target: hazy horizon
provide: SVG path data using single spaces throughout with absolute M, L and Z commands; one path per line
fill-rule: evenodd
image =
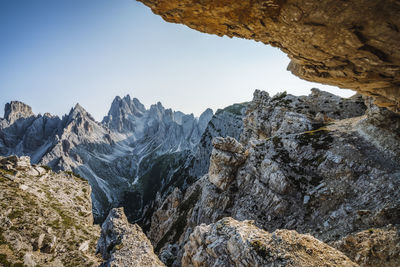
M 66 114 L 76 103 L 80 103 L 98 122 L 106 115 L 115 96 L 129 95 L 137 98 L 147 107 L 160 101 L 164 107 L 199 116 L 207 107 L 216 110 L 233 104 L 251 100 L 255 89 L 268 91 L 271 95 L 284 91 L 296 95 L 306 95 L 313 86 L 345 97 L 351 96 L 355 92 L 325 85 L 307 82 L 296 77 L 286 70 L 289 60 L 287 56 L 279 50 L 254 41 L 210 35 L 195 31 L 183 25 L 167 23 L 142 4 L 131 0 L 121 0 L 117 1 L 99 0 L 94 4 L 90 1 L 13 0 L 0 2 L 0 32 L 4 41 L 0 43 L 0 55 L 2 59 L 0 63 L 0 117 L 3 117 L 5 103 L 15 100 L 21 101 L 31 106 L 35 114 L 48 112 L 60 116 Z

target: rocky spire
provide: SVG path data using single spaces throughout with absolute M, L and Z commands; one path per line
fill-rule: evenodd
M 214 114 L 212 109 L 208 108 L 200 115 L 198 125 L 199 123 L 199 129 L 201 133 L 203 133 L 207 126 L 209 122 L 212 118 Z
M 123 98 L 117 96 L 113 101 L 110 109 L 107 116 L 104 117 L 103 122 L 110 128 L 115 129 L 119 131 L 129 130 L 133 130 L 133 125 L 131 125 L 132 118 L 138 117 L 142 117 L 144 112 L 146 111 L 145 106 L 136 98 L 131 99 L 130 95 L 127 95 Z
M 73 109 L 72 107 L 68 116 L 68 123 L 69 123 L 79 118 L 84 118 L 95 122 L 95 119 L 81 106 L 78 102 L 74 107 Z
M 4 117 L 10 124 L 21 118 L 27 118 L 35 115 L 32 111 L 31 107 L 19 101 L 10 101 L 12 102 L 6 104 L 5 107 L 4 113 Z

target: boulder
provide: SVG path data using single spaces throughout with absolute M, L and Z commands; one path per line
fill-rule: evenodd
M 107 218 L 102 225 L 101 235 L 97 245 L 97 252 L 101 254 L 104 260 L 103 264 L 100 266 L 109 267 L 114 266 L 112 267 L 147 266 L 165 266 L 153 252 L 153 247 L 138 225 L 129 223 L 124 213 L 123 208 L 113 208 L 110 212 Z

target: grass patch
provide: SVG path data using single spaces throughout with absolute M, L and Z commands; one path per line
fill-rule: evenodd
M 9 262 L 7 259 L 7 255 L 3 254 L 0 254 L 0 266 L 7 267 L 24 267 L 24 264 L 20 262 L 14 263 Z
M 52 168 L 46 165 L 42 165 L 41 167 L 48 171 L 52 171 Z
M 315 130 L 307 131 L 297 136 L 300 145 L 307 145 L 311 144 L 312 147 L 316 150 L 322 149 L 323 150 L 327 150 L 329 149 L 332 142 L 333 142 L 333 138 L 330 134 L 328 129 L 324 126 Z
M 0 245 L 7 244 L 7 240 L 6 240 L 3 235 L 3 231 L 0 227 Z
M 193 193 L 184 201 L 179 205 L 178 209 L 180 212 L 184 212 L 188 211 L 192 208 L 194 207 L 194 206 L 197 202 L 201 194 L 201 191 L 199 187 L 197 187 Z
M 8 217 L 12 220 L 23 216 L 24 212 L 23 210 L 17 209 L 18 210 L 13 210 Z
M 67 213 L 59 208 L 56 204 L 52 204 L 51 207 L 58 213 L 61 218 L 61 224 L 66 228 L 70 228 L 74 226 L 75 226 L 74 221 Z

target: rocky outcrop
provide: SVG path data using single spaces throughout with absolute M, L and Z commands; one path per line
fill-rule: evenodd
M 152 242 L 157 244 L 163 237 L 182 211 L 184 216 L 184 205 L 177 211 L 178 205 L 182 196 L 182 192 L 208 172 L 210 165 L 210 159 L 213 149 L 212 140 L 216 137 L 226 137 L 230 136 L 238 140 L 243 128 L 243 119 L 247 103 L 241 104 L 234 104 L 223 109 L 217 111 L 209 122 L 193 154 L 189 156 L 167 184 L 168 186 L 167 190 L 160 190 L 157 194 L 156 198 L 144 213 L 143 219 L 140 222 Z M 167 261 L 171 258 L 171 253 L 176 254 L 177 250 L 175 246 L 172 246 L 170 251 L 159 256 Z M 164 243 L 174 236 L 172 231 L 160 242 L 160 247 L 156 247 L 157 252 L 162 247 L 161 243 Z M 153 228 L 149 225 L 158 225 L 158 228 Z M 191 199 L 195 199 L 195 193 Z M 198 121 L 200 125 L 201 117 Z
M 376 266 L 387 266 L 394 267 L 399 265 L 400 259 L 400 226 L 389 225 L 382 228 L 371 228 L 345 237 L 339 241 L 333 242 L 332 246 L 345 253 L 348 257 L 361 266 L 369 267 Z
M 275 0 L 269 1 L 221 1 L 217 2 L 210 0 L 203 1 L 185 0 L 138 0 L 151 8 L 154 13 L 160 15 L 168 22 L 181 23 L 202 32 L 224 36 L 244 38 L 262 42 L 279 48 L 288 55 L 291 60 L 288 69 L 294 74 L 306 80 L 334 85 L 355 90 L 365 95 L 374 96 L 376 104 L 398 112 L 400 108 L 400 51 L 398 47 L 400 40 L 400 20 L 399 11 L 400 7 L 397 1 L 373 2 L 365 0 L 342 1 L 338 5 L 336 1 Z
M 360 116 L 364 115 L 367 108 L 361 95 L 356 95 L 348 99 L 342 98 L 332 94 L 313 88 L 309 96 L 298 96 L 288 95 L 284 92 L 271 97 L 265 91 L 255 90 L 253 100 L 249 105 L 243 122 L 245 128 L 239 140 L 246 145 L 252 139 L 258 140 L 270 138 L 271 136 L 284 134 L 304 132 L 323 125 L 327 124 L 333 120 L 337 120 Z
M 210 162 L 210 166 L 208 174 L 209 176 L 209 181 L 221 190 L 225 190 L 234 178 L 237 170 L 239 166 L 243 164 L 246 159 L 247 154 L 243 146 L 235 139 L 231 137 L 221 138 L 223 137 L 218 137 L 213 139 L 213 144 L 214 148 L 211 155 Z
M 0 203 L 2 211 L 0 215 L 0 266 L 98 266 L 99 260 L 95 255 L 95 243 L 98 239 L 100 228 L 93 224 L 91 196 L 91 189 L 87 181 L 70 173 L 59 172 L 54 174 L 47 166 L 31 165 L 28 157 L 12 157 L 0 158 Z
M 100 238 L 97 244 L 97 252 L 101 254 L 104 260 L 105 260 L 101 266 L 107 267 L 116 266 L 124 267 L 135 266 L 165 266 L 153 252 L 153 248 L 150 242 L 144 234 L 139 226 L 135 224 L 133 225 L 129 223 L 124 213 L 122 208 L 113 208 L 110 212 L 103 224 Z
M 342 253 L 309 235 L 303 235 L 299 234 L 295 231 L 285 230 L 278 230 L 272 233 L 269 233 L 258 228 L 250 221 L 239 222 L 231 218 L 225 218 L 215 223 L 210 225 L 203 224 L 195 228 L 184 248 L 185 252 L 182 259 L 182 267 L 193 266 L 199 267 L 204 266 L 304 266 L 358 266 Z
M 253 100 L 248 106 L 243 132 L 240 139 L 247 156 L 242 165 L 234 166 L 228 163 L 213 164 L 219 158 L 211 158 L 210 168 L 211 174 L 207 174 L 187 189 L 167 198 L 156 210 L 150 233 L 160 230 L 157 235 L 150 235 L 151 240 L 161 255 L 169 255 L 175 266 L 179 266 L 183 251 L 183 247 L 195 227 L 203 223 L 210 224 L 229 216 L 237 220 L 254 220 L 255 225 L 271 233 L 278 229 L 293 229 L 300 233 L 308 233 L 326 243 L 336 242 L 349 235 L 353 235 L 371 228 L 381 228 L 399 222 L 399 165 L 400 159 L 396 155 L 399 142 L 398 116 L 386 110 L 375 110 L 373 105 L 367 110 L 360 96 L 347 99 L 341 99 L 315 89 L 309 97 L 298 97 L 282 94 L 270 97 L 264 92 L 256 91 Z M 221 175 L 223 186 L 219 188 L 211 176 L 222 172 L 226 168 L 233 168 L 235 175 Z M 376 257 L 377 262 L 385 266 L 393 266 L 380 259 L 384 257 Z M 357 255 L 356 251 L 346 254 L 355 261 L 360 262 L 350 254 Z M 380 255 L 392 254 L 384 248 Z M 391 261 L 398 264 L 400 259 L 394 256 Z M 169 219 L 159 223 L 165 215 Z M 226 147 L 217 145 L 216 150 Z M 359 243 L 353 248 L 362 248 Z M 352 112 L 359 117 L 351 117 Z M 317 109 L 324 111 L 318 114 Z
M 241 104 L 234 104 L 223 109 L 217 110 L 208 123 L 204 131 L 199 143 L 195 149 L 192 161 L 189 167 L 189 175 L 194 177 L 199 178 L 208 172 L 210 161 L 210 159 L 213 148 L 212 140 L 216 137 L 227 137 L 229 136 L 238 140 L 243 130 L 243 120 L 247 103 L 243 103 Z
M 17 101 L 10 101 L 12 102 L 6 104 L 5 107 L 4 113 L 4 117 L 10 124 L 13 123 L 19 119 L 30 118 L 28 117 L 34 116 L 31 107 L 21 102 Z

